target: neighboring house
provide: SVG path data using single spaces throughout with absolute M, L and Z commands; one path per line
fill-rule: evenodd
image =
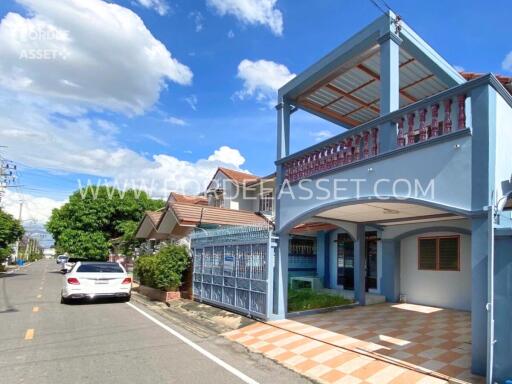
M 145 250 L 154 250 L 161 241 L 170 241 L 188 244 L 188 236 L 197 228 L 209 229 L 224 226 L 250 226 L 273 225 L 274 207 L 273 191 L 275 175 L 261 177 L 225 168 L 218 168 L 204 193 L 197 196 L 190 196 L 171 192 L 165 208 L 156 212 L 147 212 L 140 223 L 136 233 L 136 238 L 148 240 L 144 246 Z
M 263 177 L 261 177 L 225 168 L 219 167 L 213 177 L 207 188 L 205 193 L 208 198 L 208 204 L 212 206 L 222 207 L 237 210 L 243 210 L 255 212 L 260 212 L 271 218 L 274 216 L 274 196 L 275 174 Z
M 276 231 L 279 241 L 274 278 L 274 316 L 281 319 L 287 315 L 287 283 L 290 274 L 316 275 L 327 288 L 353 291 L 358 302 L 364 306 L 369 293 L 382 296 L 389 302 L 404 301 L 471 312 L 472 372 L 490 375 L 501 382 L 512 375 L 512 288 L 512 256 L 512 227 L 509 213 L 498 212 L 497 207 L 510 207 L 512 168 L 512 78 L 500 76 L 459 73 L 404 23 L 390 13 L 379 18 L 286 84 L 278 92 L 278 125 Z M 295 153 L 290 153 L 290 115 L 298 108 L 341 126 L 340 134 Z M 291 267 L 302 262 L 304 267 Z

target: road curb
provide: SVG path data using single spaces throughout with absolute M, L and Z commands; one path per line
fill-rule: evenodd
M 143 305 L 147 308 L 182 328 L 202 338 L 205 338 L 213 336 L 219 336 L 217 331 L 203 323 L 198 322 L 196 319 L 180 316 L 174 313 L 169 313 L 167 306 L 163 303 L 148 300 L 146 297 L 136 292 L 132 291 L 132 300 L 139 304 Z

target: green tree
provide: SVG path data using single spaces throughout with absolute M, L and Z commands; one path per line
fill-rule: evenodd
M 106 259 L 110 245 L 110 241 L 120 237 L 132 240 L 135 226 L 142 218 L 145 211 L 158 209 L 164 206 L 164 201 L 151 199 L 145 192 L 132 190 L 122 191 L 104 186 L 86 188 L 76 191 L 69 197 L 69 201 L 60 208 L 53 210 L 50 219 L 47 224 L 47 230 L 52 234 L 58 248 L 76 257 L 89 259 L 102 260 Z
M 24 229 L 18 219 L 17 221 L 12 215 L 0 210 L 0 260 L 3 261 L 4 259 L 12 254 L 12 244 L 21 239 L 24 233 Z

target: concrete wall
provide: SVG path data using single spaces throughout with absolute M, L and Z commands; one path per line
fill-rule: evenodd
M 418 237 L 423 236 L 439 236 L 452 235 L 455 233 L 449 232 L 431 232 L 420 235 L 411 236 L 406 238 L 401 241 L 400 290 L 401 294 L 407 295 L 407 302 L 469 311 L 471 308 L 471 241 L 469 236 L 460 234 L 460 271 L 426 271 L 418 270 Z
M 511 148 L 512 138 L 512 109 L 499 94 L 496 94 L 496 135 L 495 168 L 495 173 L 496 181 L 495 186 L 497 193 L 497 198 L 501 197 L 505 191 L 502 190 L 502 182 L 510 180 L 512 173 Z
M 508 379 L 512 379 L 512 321 L 512 234 L 506 236 L 500 236 L 496 237 L 495 248 L 495 297 L 494 305 L 495 329 L 495 338 L 497 341 L 494 347 L 494 372 L 493 379 L 501 383 Z

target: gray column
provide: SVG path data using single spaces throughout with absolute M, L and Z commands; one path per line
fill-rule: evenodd
M 400 108 L 399 73 L 399 47 L 402 41 L 394 32 L 389 32 L 379 38 L 380 50 L 380 116 L 386 115 Z M 387 152 L 395 148 L 397 137 L 397 131 L 395 122 L 389 122 L 378 127 L 381 133 L 379 136 L 381 153 Z
M 276 107 L 277 111 L 277 160 L 285 157 L 289 155 L 289 146 L 290 124 L 290 119 L 291 107 L 289 103 L 282 100 Z
M 357 224 L 357 236 L 355 240 L 354 247 L 354 292 L 355 300 L 361 305 L 366 305 L 366 292 L 365 294 L 366 286 L 366 253 L 365 230 L 365 226 L 361 224 Z
M 396 110 L 399 109 L 399 47 L 402 41 L 398 36 L 391 32 L 389 32 L 380 37 L 378 41 L 380 45 L 380 89 L 381 93 L 380 106 L 380 112 L 381 116 Z
M 289 244 L 289 233 L 281 233 L 279 236 L 278 247 L 276 250 L 274 273 L 274 318 L 279 318 L 281 319 L 286 317 L 288 300 L 287 296 L 288 284 L 288 266 Z
M 487 274 L 488 252 L 488 244 L 489 238 L 487 217 L 482 218 L 472 219 L 471 251 L 471 272 L 472 276 L 471 299 L 471 315 L 472 337 L 471 348 L 472 346 L 472 371 L 473 373 L 485 376 L 486 368 L 487 330 L 487 312 L 486 308 L 487 300 Z
M 319 231 L 316 235 L 316 246 L 317 268 L 317 276 L 322 279 L 324 287 L 328 287 L 328 284 L 326 284 L 326 279 L 328 279 L 328 275 L 327 272 L 329 267 L 325 263 L 325 237 L 326 235 L 324 231 Z
M 391 302 L 398 302 L 400 291 L 400 240 L 393 240 L 385 239 L 381 241 L 382 247 L 382 273 L 380 285 L 382 294 L 386 297 L 386 301 Z

